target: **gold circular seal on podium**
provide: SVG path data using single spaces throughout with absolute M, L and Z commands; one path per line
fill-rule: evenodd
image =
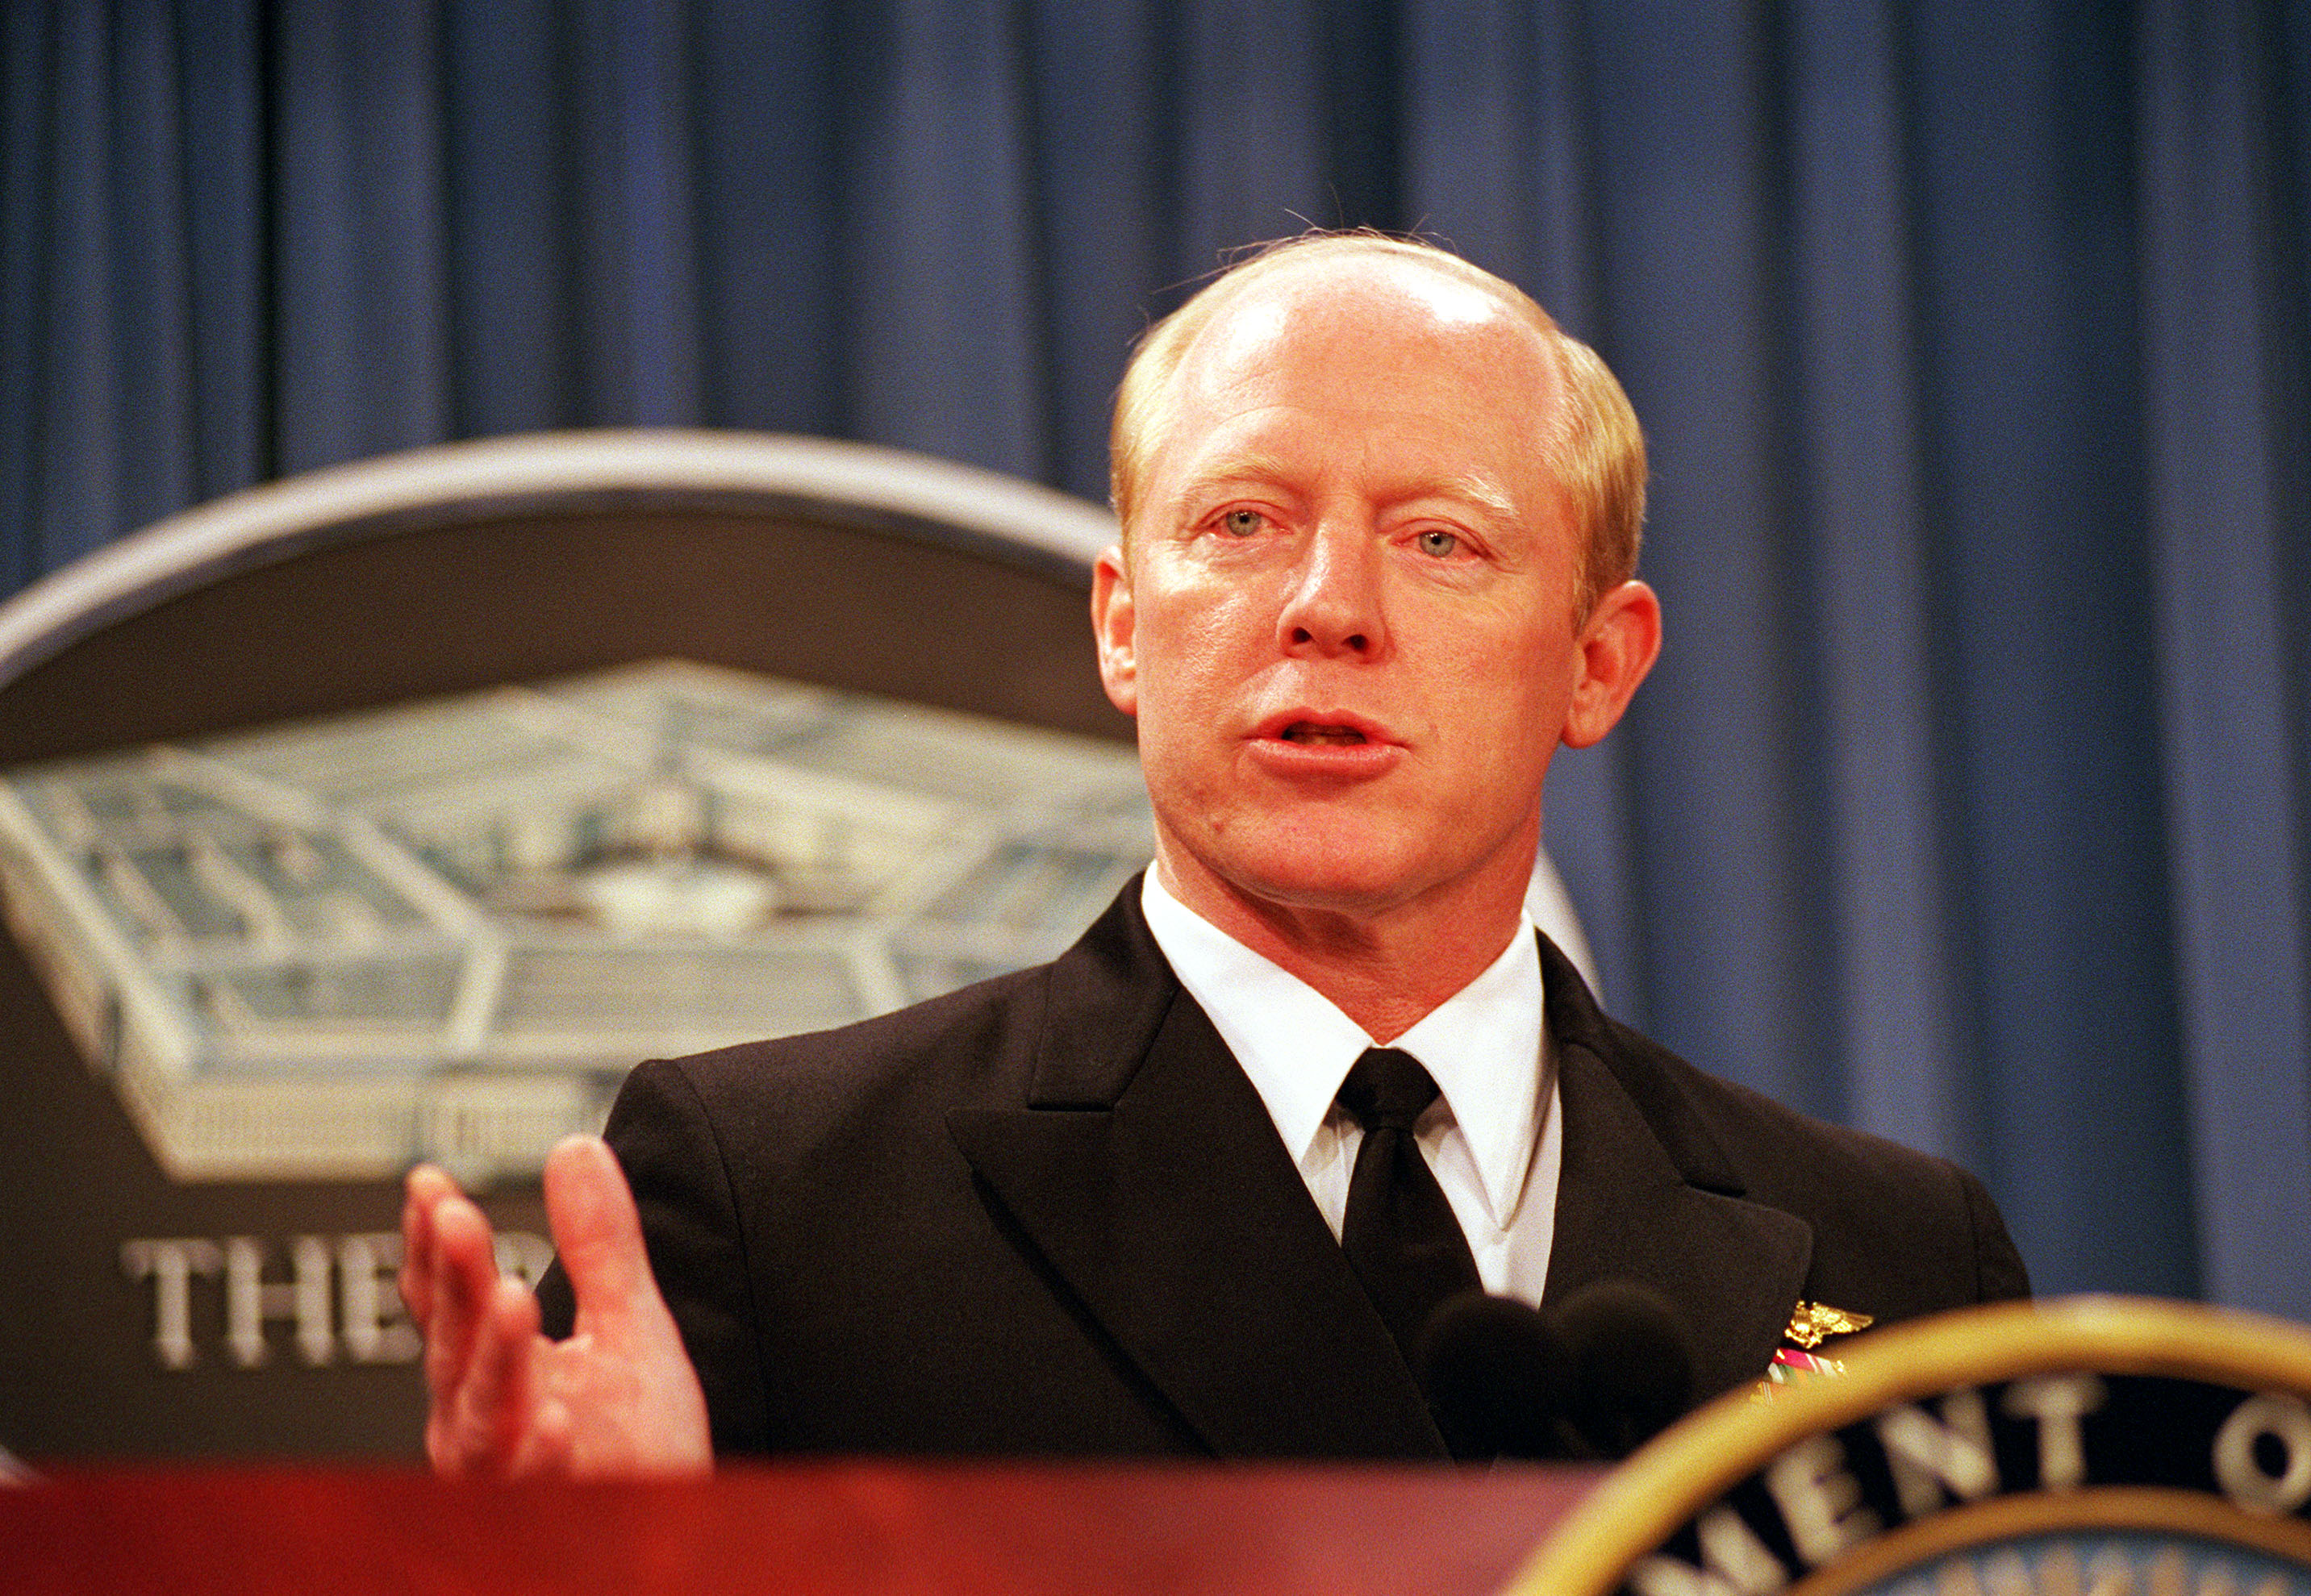
M 1672 1428 L 1616 1472 L 1566 1522 L 1511 1587 L 1514 1596 L 2311 1596 L 2311 1329 L 2261 1316 L 2164 1301 L 2086 1297 L 1969 1310 L 1882 1331 L 1852 1346 L 1843 1376 L 1724 1397 Z

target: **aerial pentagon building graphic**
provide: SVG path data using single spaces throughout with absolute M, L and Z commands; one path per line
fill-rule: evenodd
M 179 1179 L 359 1178 L 391 1174 L 419 1157 L 441 1161 L 471 1181 L 534 1173 L 562 1135 L 597 1127 L 620 1077 L 637 1060 L 847 1023 L 1056 955 L 1153 851 L 1145 794 L 1132 751 L 1113 744 L 681 662 L 658 662 L 579 678 L 13 771 L 0 783 L 0 874 L 9 920 L 91 1065 L 111 1077 L 161 1164 Z

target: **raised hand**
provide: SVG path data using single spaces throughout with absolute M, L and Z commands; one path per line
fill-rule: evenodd
M 519 1281 L 498 1276 L 488 1221 L 441 1169 L 422 1165 L 407 1177 L 401 1294 L 423 1339 L 430 1403 L 425 1444 L 436 1472 L 448 1476 L 610 1478 L 708 1472 L 712 1452 L 702 1391 L 650 1272 L 634 1201 L 615 1157 L 597 1138 L 571 1138 L 553 1150 L 544 1177 L 553 1236 L 577 1303 L 573 1334 L 557 1344 L 540 1334 L 536 1300 Z

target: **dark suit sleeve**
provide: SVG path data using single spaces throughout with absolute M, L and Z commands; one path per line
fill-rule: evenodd
M 653 1271 L 703 1386 L 716 1452 L 768 1451 L 768 1410 L 750 1269 L 722 1147 L 698 1095 L 678 1063 L 644 1063 L 629 1077 L 613 1107 L 605 1133 L 635 1194 Z M 538 1290 L 547 1335 L 567 1336 L 573 1318 L 570 1287 L 557 1260 Z
M 1960 1168 L 1958 1173 L 1975 1243 L 1976 1301 L 1985 1303 L 2028 1297 L 2031 1292 L 2027 1268 L 1993 1199 L 1977 1177 Z

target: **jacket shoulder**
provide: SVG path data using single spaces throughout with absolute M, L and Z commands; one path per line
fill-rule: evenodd
M 1607 1019 L 1618 1076 L 1647 1109 L 1654 1123 L 1679 1126 L 1690 1146 L 1677 1150 L 1705 1158 L 1710 1150 L 1722 1155 L 1731 1181 L 1745 1185 L 1781 1183 L 1785 1178 L 1901 1185 L 1942 1183 L 1955 1169 L 1948 1161 L 1871 1133 L 1823 1120 L 1795 1110 L 1764 1093 L 1705 1070 L 1622 1022 Z
M 708 1110 L 719 1115 L 760 1102 L 789 1117 L 886 1101 L 893 1093 L 934 1095 L 947 1102 L 999 1090 L 1004 1083 L 1025 1079 L 1045 1014 L 1051 966 L 1042 965 L 999 976 L 890 1013 L 836 1028 L 750 1042 L 642 1066 L 640 1072 L 678 1074 Z
M 1884 1303 L 1893 1318 L 2029 1295 L 2028 1272 L 1992 1197 L 1978 1178 L 1957 1164 L 1874 1134 L 1804 1114 L 1760 1092 L 1699 1068 L 1658 1042 L 1591 1007 L 1581 1027 L 1691 1183 L 1788 1212 L 1808 1222 L 1815 1236 L 1810 1282 L 1820 1299 L 1848 1307 Z

